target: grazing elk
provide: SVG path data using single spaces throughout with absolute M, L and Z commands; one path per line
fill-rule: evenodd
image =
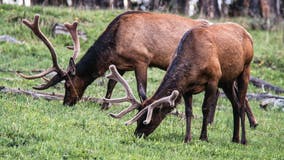
M 52 71 L 56 71 L 57 73 L 48 83 L 34 88 L 37 89 L 46 89 L 57 84 L 57 83 L 65 79 L 65 90 L 64 105 L 74 105 L 82 96 L 86 88 L 97 78 L 104 75 L 110 64 L 113 64 L 117 66 L 119 73 L 123 75 L 127 71 L 134 70 L 137 82 L 137 87 L 141 102 L 146 99 L 147 73 L 147 67 L 157 67 L 161 69 L 166 70 L 170 62 L 175 49 L 180 39 L 185 32 L 192 27 L 206 25 L 209 23 L 203 20 L 194 20 L 187 18 L 169 14 L 162 14 L 134 11 L 126 12 L 116 17 L 88 50 L 79 62 L 75 66 L 75 59 L 79 52 L 80 47 L 76 32 L 74 32 L 72 37 L 77 36 L 73 39 L 75 46 L 76 56 L 70 59 L 70 63 L 67 71 L 64 71 L 58 67 L 55 51 L 50 42 L 44 37 L 42 33 L 31 28 L 36 35 L 41 39 L 42 39 L 49 49 L 52 55 L 53 63 L 54 67 L 47 72 L 34 76 L 26 76 L 21 74 L 21 76 L 28 79 L 32 79 L 42 77 Z M 115 80 L 109 80 L 107 88 L 106 98 L 110 98 L 113 90 L 116 84 Z M 24 24 L 31 24 L 37 28 L 38 28 L 38 14 L 33 23 L 34 24 L 24 19 Z M 252 126 L 258 125 L 249 109 L 249 119 L 252 119 Z M 101 106 L 104 109 L 108 108 L 109 103 L 105 103 Z
M 242 127 L 241 143 L 246 145 L 245 126 L 245 105 L 248 105 L 246 98 L 246 94 L 249 81 L 250 70 L 250 66 L 253 56 L 253 42 L 251 37 L 247 31 L 239 25 L 232 23 L 224 23 L 198 27 L 192 29 L 185 33 L 179 44 L 174 57 L 159 87 L 153 96 L 145 101 L 141 104 L 132 98 L 131 93 L 128 86 L 127 92 L 128 98 L 122 100 L 131 101 L 132 105 L 117 115 L 112 114 L 113 117 L 120 118 L 127 113 L 135 109 L 141 110 L 136 116 L 125 124 L 131 124 L 137 120 L 138 125 L 134 133 L 138 136 L 147 136 L 154 131 L 165 117 L 174 107 L 182 95 L 185 103 L 186 125 L 186 133 L 184 142 L 189 142 L 191 139 L 190 127 L 191 129 L 192 103 L 192 95 L 205 91 L 204 101 L 202 105 L 203 121 L 200 139 L 207 141 L 207 130 L 209 110 L 215 105 L 216 95 L 218 87 L 222 88 L 232 105 L 233 109 L 234 128 L 232 141 L 239 143 L 239 136 L 240 118 Z M 118 78 L 113 78 L 116 76 L 112 75 L 108 77 L 121 81 L 125 87 L 127 84 Z M 238 93 L 234 91 L 234 84 L 236 80 Z M 120 102 L 121 99 L 115 100 L 104 100 L 110 102 Z

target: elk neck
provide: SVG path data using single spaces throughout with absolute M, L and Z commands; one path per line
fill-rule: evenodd
M 168 71 L 167 72 L 165 76 L 160 85 L 153 96 L 144 103 L 143 106 L 148 105 L 154 101 L 164 97 L 168 96 L 175 90 L 179 91 L 180 94 L 179 95 L 177 99 L 176 98 L 176 103 L 180 103 L 179 102 L 181 98 L 182 93 L 183 95 L 183 87 L 181 82 L 180 84 L 180 78 L 174 74 L 173 74 Z
M 115 43 L 105 40 L 104 39 L 103 35 L 99 37 L 99 38 L 88 50 L 86 53 L 76 65 L 76 75 L 83 78 L 87 81 L 87 85 L 91 83 L 96 79 L 99 77 L 103 76 L 106 71 L 107 71 L 109 66 L 111 63 L 113 55 L 113 47 L 115 47 Z
M 109 65 L 116 59 L 115 49 L 116 45 L 116 33 L 119 27 L 120 23 L 119 21 L 121 16 L 126 14 L 137 13 L 144 13 L 136 11 L 138 12 L 133 11 L 133 12 L 129 11 L 122 14 L 118 16 L 110 23 L 106 29 L 98 38 L 95 42 L 88 50 L 86 53 L 82 58 L 76 65 L 76 72 L 77 76 L 81 77 L 87 81 L 87 86 L 91 83 L 97 78 L 104 75 L 104 74 L 108 69 Z

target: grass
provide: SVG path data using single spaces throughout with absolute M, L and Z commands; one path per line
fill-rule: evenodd
M 231 143 L 232 129 L 232 109 L 227 99 L 219 99 L 215 121 L 208 131 L 209 143 L 198 140 L 201 129 L 202 118 L 201 107 L 203 94 L 194 96 L 194 112 L 195 118 L 192 123 L 192 130 L 193 140 L 188 144 L 182 144 L 185 128 L 185 121 L 173 116 L 168 116 L 161 125 L 152 135 L 145 139 L 137 139 L 133 134 L 136 125 L 124 127 L 123 123 L 136 113 L 132 113 L 121 120 L 111 119 L 108 113 L 117 112 L 128 105 L 126 104 L 112 107 L 109 111 L 101 111 L 98 104 L 87 102 L 80 102 L 74 107 L 66 107 L 59 101 L 35 100 L 26 96 L 7 94 L 0 93 L 0 159 L 94 159 L 98 160 L 113 159 L 284 159 L 284 126 L 283 122 L 284 114 L 277 110 L 262 111 L 258 106 L 259 102 L 251 100 L 250 104 L 260 125 L 254 130 L 247 128 L 248 146 Z M 0 42 L 0 70 L 22 70 L 28 72 L 33 69 L 44 69 L 51 65 L 50 56 L 46 48 L 20 21 L 24 18 L 32 19 L 34 14 L 38 13 L 42 16 L 40 25 L 43 31 L 54 44 L 57 52 L 60 66 L 67 66 L 68 59 L 72 53 L 64 47 L 72 44 L 71 38 L 63 34 L 52 38 L 50 28 L 54 22 L 63 23 L 67 21 L 80 20 L 79 29 L 84 30 L 88 35 L 88 41 L 81 41 L 82 53 L 96 40 L 113 18 L 124 11 L 114 10 L 108 11 L 104 10 L 86 11 L 63 8 L 35 7 L 29 8 L 6 5 L 0 5 L 0 35 L 8 34 L 25 43 L 23 45 Z M 283 30 L 277 30 L 268 32 L 256 30 L 249 30 L 254 39 L 255 55 L 252 67 L 252 75 L 261 78 L 278 86 L 284 87 L 284 53 Z M 0 86 L 28 89 L 39 84 L 41 80 L 23 80 L 13 73 L 0 72 Z M 157 69 L 149 69 L 148 95 L 152 95 L 165 73 Z M 106 91 L 106 80 L 102 78 L 92 84 L 87 90 L 85 95 L 97 97 L 103 97 Z M 136 87 L 134 76 L 132 72 L 125 75 L 132 88 Z M 54 88 L 48 89 L 47 92 L 64 93 L 63 83 Z M 122 86 L 118 86 L 115 90 L 115 95 L 123 97 L 124 93 Z M 261 90 L 250 86 L 249 92 L 261 92 Z M 178 105 L 179 110 L 183 111 L 183 105 Z M 245 24 L 238 19 L 230 19 Z

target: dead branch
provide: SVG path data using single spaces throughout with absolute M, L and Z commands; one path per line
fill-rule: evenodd
M 42 70 L 36 69 L 29 71 L 20 70 L 16 70 L 2 69 L 0 67 L 0 72 L 7 73 L 30 73 L 28 72 L 37 73 L 44 71 Z
M 273 95 L 269 93 L 257 93 L 259 94 L 255 93 L 247 93 L 247 97 L 250 101 L 250 99 L 256 99 L 254 100 L 260 101 L 264 99 L 268 99 L 272 98 L 277 99 L 284 99 L 284 96 L 274 95 Z M 225 97 L 226 95 L 224 93 L 220 93 L 220 97 Z
M 9 35 L 0 35 L 0 43 L 2 41 L 16 44 L 22 44 L 24 43 L 20 41 L 13 37 Z
M 52 34 L 54 38 L 55 36 L 56 35 L 60 34 L 69 35 L 68 29 L 63 24 L 55 23 L 52 28 Z M 88 37 L 87 39 L 87 34 L 83 31 L 79 30 L 78 33 L 79 38 L 80 38 L 85 41 L 87 41 Z
M 17 94 L 25 95 L 33 97 L 34 99 L 38 99 L 41 98 L 49 101 L 52 100 L 63 100 L 64 96 L 64 95 L 52 93 L 38 92 L 34 91 L 24 90 L 19 88 L 17 89 L 9 88 L 4 86 L 0 86 L 0 92 L 4 93 Z M 83 97 L 81 101 L 88 101 L 98 103 L 103 103 L 103 100 L 98 98 L 88 97 Z
M 255 77 L 251 77 L 250 80 L 250 81 L 255 87 L 267 89 L 273 91 L 277 94 L 284 93 L 284 89 L 281 88 L 273 85 L 261 79 L 259 79 Z

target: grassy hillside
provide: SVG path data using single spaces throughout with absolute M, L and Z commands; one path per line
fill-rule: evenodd
M 271 110 L 265 111 L 260 109 L 257 101 L 250 101 L 251 106 L 258 121 L 259 125 L 256 130 L 249 129 L 247 124 L 247 132 L 248 146 L 231 143 L 233 123 L 231 106 L 227 99 L 221 98 L 218 102 L 218 107 L 214 124 L 208 128 L 209 143 L 198 140 L 201 129 L 202 117 L 201 107 L 203 95 L 194 96 L 194 118 L 192 124 L 193 141 L 188 144 L 182 144 L 185 128 L 185 121 L 173 116 L 168 116 L 154 133 L 146 139 L 139 139 L 133 136 L 134 126 L 124 126 L 124 122 L 136 113 L 132 113 L 121 120 L 112 119 L 107 113 L 117 112 L 129 104 L 115 106 L 107 111 L 101 111 L 98 104 L 87 102 L 81 102 L 73 107 L 63 106 L 61 101 L 55 101 L 35 100 L 30 97 L 24 96 L 0 93 L 0 159 L 134 159 L 270 159 L 283 159 L 284 141 L 284 113 L 277 110 Z M 81 57 L 104 30 L 110 21 L 122 11 L 113 10 L 107 11 L 103 10 L 89 11 L 76 10 L 68 8 L 46 8 L 38 7 L 28 8 L 6 5 L 0 5 L 0 35 L 10 35 L 25 43 L 16 44 L 0 42 L 0 70 L 21 70 L 28 74 L 32 69 L 44 69 L 51 66 L 50 54 L 47 49 L 20 21 L 24 18 L 32 19 L 35 13 L 41 14 L 40 27 L 54 45 L 58 54 L 59 64 L 63 67 L 67 66 L 68 60 L 72 52 L 64 47 L 72 44 L 71 38 L 63 34 L 52 38 L 51 31 L 52 24 L 57 23 L 71 22 L 77 19 L 80 23 L 79 28 L 87 33 L 88 41 L 81 41 Z M 284 53 L 283 30 L 279 29 L 270 32 L 249 30 L 254 39 L 255 55 L 252 70 L 252 75 L 270 82 L 278 86 L 284 87 Z M 4 72 L 0 71 L 0 86 L 28 89 L 41 83 L 41 80 L 24 80 L 12 72 Z M 102 78 L 92 84 L 84 95 L 96 97 L 103 97 L 106 91 L 106 79 Z M 148 95 L 152 95 L 163 76 L 164 72 L 157 69 L 150 69 L 148 72 L 149 76 Z M 131 71 L 124 76 L 135 90 L 136 87 L 134 76 Z M 64 93 L 64 87 L 62 83 L 46 91 L 48 92 Z M 115 90 L 115 95 L 119 97 L 124 95 L 124 89 L 119 85 Z M 250 19 L 231 19 L 247 26 Z M 249 92 L 262 92 L 262 90 L 250 86 Z M 183 105 L 179 105 L 178 109 L 183 111 Z

